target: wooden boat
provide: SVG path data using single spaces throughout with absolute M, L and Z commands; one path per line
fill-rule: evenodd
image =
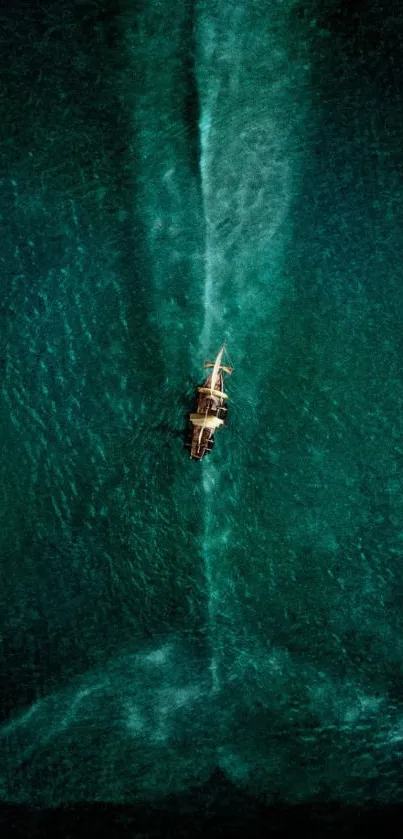
M 205 368 L 212 368 L 212 372 L 206 379 L 203 384 L 197 388 L 197 400 L 195 412 L 189 414 L 189 439 L 187 444 L 190 448 L 190 457 L 196 460 L 201 460 L 207 452 L 212 450 L 214 443 L 214 432 L 225 424 L 227 410 L 226 401 L 228 397 L 224 390 L 224 373 L 229 374 L 233 372 L 233 367 L 222 364 L 225 348 L 224 344 L 219 351 L 214 362 L 205 361 Z

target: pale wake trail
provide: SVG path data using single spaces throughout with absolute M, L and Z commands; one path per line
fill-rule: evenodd
M 204 502 L 203 554 L 204 568 L 207 592 L 207 616 L 211 654 L 210 665 L 211 684 L 213 693 L 217 692 L 220 687 L 219 656 L 216 647 L 218 639 L 218 628 L 217 623 L 219 603 L 220 602 L 218 585 L 215 576 L 217 568 L 217 540 L 214 545 L 213 532 L 214 517 L 213 512 L 213 502 L 216 480 L 215 470 L 211 462 L 206 461 L 203 465 L 203 488 L 205 497 Z
M 202 112 L 199 125 L 201 150 L 200 167 L 205 226 L 204 279 L 203 309 L 204 315 L 200 341 L 202 352 L 208 355 L 218 351 L 218 345 L 222 342 L 224 325 L 217 290 L 217 270 L 219 270 L 219 253 L 214 247 L 212 223 L 209 213 L 209 206 L 212 199 L 212 186 L 210 180 L 211 160 L 213 140 L 213 123 L 215 107 L 219 92 L 219 82 L 212 83 L 208 98 Z M 211 345 L 213 338 L 217 342 L 217 347 Z
M 292 223 L 290 211 L 296 187 L 299 160 L 294 153 L 304 112 L 299 94 L 305 71 L 298 58 L 290 57 L 288 12 L 293 3 L 271 3 L 255 3 L 254 14 L 247 4 L 234 5 L 223 1 L 218 8 L 205 2 L 199 22 L 198 73 L 201 107 L 199 123 L 201 188 L 205 230 L 204 255 L 203 321 L 200 337 L 200 357 L 211 360 L 225 339 L 236 367 L 237 391 L 242 389 L 243 405 L 238 406 L 238 423 L 249 422 L 249 406 L 257 403 L 263 369 L 255 369 L 253 376 L 248 375 L 251 348 L 269 363 L 276 332 L 275 323 L 287 284 L 284 274 L 285 255 Z M 220 615 L 226 625 L 237 621 L 236 609 L 227 591 L 233 573 L 231 543 L 238 536 L 219 520 L 224 506 L 226 518 L 230 518 L 231 503 L 239 491 L 235 481 L 231 481 L 231 500 L 222 484 L 221 473 L 215 460 L 207 458 L 203 464 L 203 555 L 208 604 L 207 608 L 211 653 L 211 674 L 213 690 L 219 690 L 224 630 Z M 254 17 L 259 8 L 266 26 L 264 39 Z
M 205 104 L 199 124 L 201 153 L 200 168 L 206 232 L 205 237 L 203 310 L 204 316 L 200 339 L 202 354 L 212 360 L 219 344 L 223 339 L 223 320 L 220 314 L 216 279 L 217 259 L 212 241 L 210 220 L 208 214 L 208 206 L 211 199 L 211 189 L 209 176 L 212 139 L 212 124 L 214 108 L 218 95 L 218 85 L 212 84 L 208 100 Z M 203 475 L 202 479 L 204 496 L 203 525 L 203 534 L 202 538 L 204 569 L 207 593 L 207 619 L 211 654 L 210 671 L 212 692 L 216 693 L 220 690 L 219 656 L 216 647 L 218 637 L 217 612 L 219 605 L 219 593 L 215 575 L 217 569 L 216 546 L 214 545 L 213 532 L 214 519 L 213 500 L 218 489 L 216 485 L 218 478 L 212 462 L 207 459 L 202 463 Z M 213 345 L 213 339 L 218 346 Z

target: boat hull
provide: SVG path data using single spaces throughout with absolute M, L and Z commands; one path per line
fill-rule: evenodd
M 217 377 L 214 385 L 214 389 L 211 393 L 211 374 L 205 381 L 202 386 L 198 388 L 195 412 L 190 415 L 189 432 L 187 444 L 190 448 L 190 456 L 195 460 L 200 460 L 211 451 L 214 445 L 214 433 L 225 424 L 227 410 L 226 403 L 226 396 L 223 392 L 223 377 L 221 371 Z

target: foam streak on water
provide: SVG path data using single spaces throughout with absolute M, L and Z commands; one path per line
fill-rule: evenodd
M 206 229 L 204 264 L 205 268 L 203 301 L 204 307 L 204 317 L 201 338 L 202 351 L 206 356 L 213 353 L 212 336 L 216 331 L 224 331 L 217 297 L 217 284 L 215 280 L 215 264 L 213 239 L 209 222 L 208 207 L 211 192 L 209 176 L 210 160 L 212 149 L 212 123 L 214 107 L 218 93 L 218 88 L 213 82 L 201 116 L 199 128 L 201 152 L 200 167 Z M 219 599 L 217 584 L 215 579 L 216 563 L 216 547 L 212 538 L 213 520 L 213 499 L 217 489 L 216 485 L 218 477 L 211 461 L 206 460 L 203 465 L 204 516 L 203 525 L 203 551 L 204 567 L 207 595 L 207 619 L 209 630 L 211 650 L 210 671 L 213 694 L 219 690 L 220 685 L 218 655 L 216 650 L 217 638 L 217 610 Z
M 303 112 L 298 94 L 298 83 L 304 76 L 300 64 L 290 59 L 292 48 L 289 44 L 288 3 L 272 3 L 272 15 L 267 16 L 267 3 L 255 2 L 253 15 L 247 4 L 220 3 L 219 7 L 206 1 L 198 21 L 198 79 L 201 108 L 200 123 L 200 172 L 205 230 L 203 305 L 203 323 L 200 336 L 200 356 L 212 358 L 225 338 L 235 365 L 237 393 L 242 392 L 242 404 L 237 403 L 238 421 L 244 432 L 235 436 L 232 454 L 239 467 L 242 453 L 238 448 L 247 446 L 248 435 L 254 435 L 250 406 L 257 403 L 275 339 L 277 314 L 285 292 L 284 259 L 292 222 L 290 211 L 295 191 L 295 178 L 298 162 L 293 153 Z M 234 474 L 229 498 L 227 481 L 224 487 L 218 460 L 207 460 L 203 464 L 204 515 L 203 553 L 208 602 L 207 610 L 212 654 L 211 669 L 213 688 L 217 690 L 220 683 L 219 651 L 228 646 L 228 637 L 224 638 L 219 613 L 225 612 L 226 627 L 236 621 L 234 599 L 228 596 L 228 583 L 233 573 L 231 544 L 239 540 L 233 523 L 242 490 Z M 251 350 L 256 358 L 265 358 L 265 366 L 255 366 L 250 376 Z M 259 10 L 266 27 L 263 40 L 254 15 Z M 220 531 L 225 517 L 225 535 Z
M 211 222 L 209 218 L 209 204 L 211 195 L 210 172 L 213 138 L 213 128 L 212 123 L 215 105 L 218 95 L 218 84 L 212 82 L 201 116 L 199 125 L 201 154 L 200 161 L 200 169 L 206 233 L 205 242 L 204 267 L 205 265 L 203 302 L 204 306 L 204 317 L 201 338 L 201 344 L 204 352 L 211 353 L 213 348 L 211 346 L 213 327 L 216 322 L 220 321 L 215 278 L 215 260 L 213 239 L 211 235 Z M 218 323 L 221 328 L 223 323 Z
M 210 670 L 213 693 L 219 690 L 220 684 L 218 654 L 216 647 L 218 639 L 217 622 L 217 615 L 219 603 L 219 596 L 218 583 L 216 578 L 217 568 L 217 545 L 213 540 L 214 508 L 214 498 L 216 491 L 217 474 L 211 461 L 206 461 L 203 465 L 203 488 L 205 496 L 204 509 L 203 553 L 205 577 L 207 593 L 207 618 L 209 630 L 211 650 Z

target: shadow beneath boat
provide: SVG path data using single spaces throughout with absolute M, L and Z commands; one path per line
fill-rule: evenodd
M 183 450 L 189 454 L 191 446 L 192 436 L 192 427 L 189 422 L 189 412 L 183 415 L 183 423 L 181 428 L 173 427 L 166 422 L 162 422 L 155 426 L 153 431 L 163 433 L 167 440 L 181 440 Z

